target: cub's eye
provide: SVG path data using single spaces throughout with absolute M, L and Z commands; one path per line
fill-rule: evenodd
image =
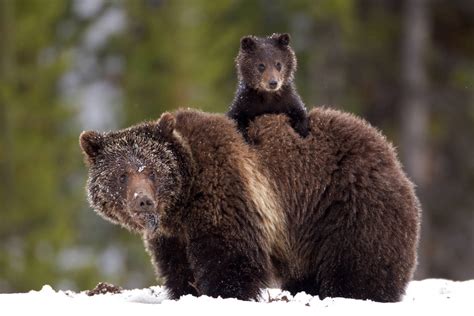
M 264 64 L 260 64 L 258 65 L 258 69 L 260 72 L 264 72 L 265 68 L 265 65 Z
M 127 173 L 122 173 L 119 177 L 119 179 L 120 183 L 124 184 L 127 181 L 128 177 Z
M 155 181 L 156 179 L 156 175 L 154 171 L 152 171 L 148 174 L 148 177 L 151 181 Z
M 282 66 L 280 62 L 277 62 L 276 64 L 276 68 L 279 72 L 280 70 L 281 72 Z

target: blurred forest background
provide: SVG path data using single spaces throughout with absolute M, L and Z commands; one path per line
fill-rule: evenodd
M 240 37 L 249 34 L 263 35 L 289 31 L 299 62 L 296 80 L 298 90 L 309 107 L 325 105 L 356 113 L 382 130 L 397 147 L 406 170 L 415 183 L 423 205 L 423 232 L 417 278 L 438 277 L 460 280 L 474 279 L 474 0 L 346 0 L 252 1 L 116 0 L 0 0 L 0 292 L 28 291 L 49 283 L 57 289 L 81 290 L 93 287 L 99 281 L 108 281 L 126 288 L 150 286 L 156 283 L 152 267 L 139 238 L 103 220 L 87 206 L 85 191 L 86 171 L 78 144 L 79 133 L 86 129 L 107 130 L 125 127 L 142 120 L 158 118 L 163 111 L 188 106 L 214 112 L 224 112 L 232 100 L 237 81 L 233 62 L 238 50 Z

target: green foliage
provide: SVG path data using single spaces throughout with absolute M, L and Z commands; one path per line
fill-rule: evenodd
M 66 128 L 72 114 L 57 98 L 57 82 L 67 65 L 54 44 L 55 24 L 64 13 L 65 5 L 64 1 L 50 1 L 47 6 L 41 1 L 2 1 L 2 31 L 9 34 L 3 42 L 0 56 L 3 66 L 0 76 L 0 105 L 3 114 L 1 146 L 2 177 L 1 181 L 2 203 L 2 220 L 0 224 L 0 252 L 8 254 L 0 257 L 0 266 L 2 287 L 18 290 L 26 290 L 40 287 L 46 279 L 54 279 L 59 277 L 50 255 L 42 254 L 43 250 L 55 253 L 72 242 L 74 235 L 72 211 L 79 205 L 76 192 L 68 191 L 70 173 L 77 167 L 78 158 L 72 149 L 76 138 L 75 132 Z
M 224 24 L 225 19 L 239 16 L 235 9 L 235 2 L 175 1 L 165 2 L 154 5 L 136 1 L 128 1 L 127 6 L 130 17 L 130 25 L 123 37 L 121 49 L 125 54 L 127 64 L 125 78 L 127 117 L 132 123 L 145 118 L 156 118 L 157 114 L 173 108 L 191 106 L 210 111 L 224 111 L 230 102 L 236 80 L 233 63 L 239 44 L 239 20 L 234 24 Z

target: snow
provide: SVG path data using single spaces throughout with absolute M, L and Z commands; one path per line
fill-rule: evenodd
M 236 315 L 243 316 L 261 314 L 274 316 L 283 315 L 336 315 L 359 314 L 364 313 L 365 316 L 376 315 L 398 315 L 412 313 L 427 315 L 474 315 L 474 280 L 459 282 L 440 279 L 429 279 L 421 281 L 414 281 L 410 283 L 403 301 L 398 303 L 378 303 L 366 301 L 338 298 L 327 298 L 323 300 L 303 293 L 298 293 L 294 297 L 289 294 L 278 289 L 264 289 L 261 302 L 247 302 L 231 299 L 185 296 L 177 301 L 169 300 L 163 287 L 158 286 L 144 289 L 125 290 L 119 294 L 105 294 L 88 297 L 85 292 L 77 293 L 66 291 L 56 291 L 46 284 L 40 291 L 32 291 L 28 293 L 8 294 L 0 294 L 0 305 L 7 314 L 24 315 L 40 314 L 55 315 L 83 315 L 87 313 L 94 315 L 136 315 L 147 312 L 165 315 L 180 315 L 185 313 L 195 315 L 224 315 L 229 316 Z

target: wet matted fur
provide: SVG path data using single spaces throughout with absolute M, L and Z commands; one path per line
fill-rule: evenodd
M 412 185 L 403 172 L 393 148 L 379 132 L 355 116 L 328 109 L 313 109 L 309 115 L 310 134 L 303 140 L 290 126 L 288 117 L 284 115 L 262 115 L 249 125 L 248 135 L 253 145 L 248 145 L 237 131 L 234 122 L 222 115 L 183 110 L 164 114 L 159 121 L 141 124 L 121 131 L 102 134 L 88 131 L 81 135 L 81 143 L 89 168 L 88 192 L 91 206 L 104 217 L 142 235 L 154 263 L 173 299 L 186 294 L 256 299 L 264 286 L 276 284 L 293 293 L 303 291 L 321 297 L 343 297 L 388 302 L 399 301 L 414 271 L 419 232 L 420 208 Z M 130 184 L 123 180 L 123 170 L 127 170 Z M 149 204 L 132 201 L 135 197 Z M 146 190 L 141 190 L 140 183 L 145 183 Z

